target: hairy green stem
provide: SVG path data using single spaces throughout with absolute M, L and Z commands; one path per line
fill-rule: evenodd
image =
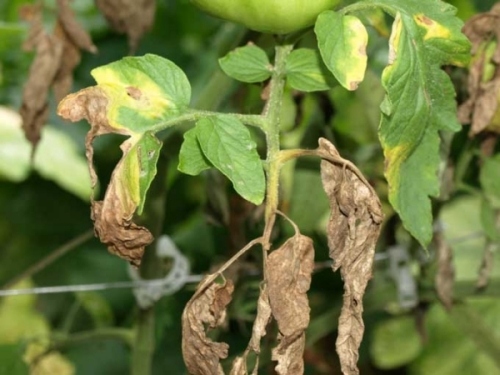
M 263 114 L 266 120 L 264 130 L 267 142 L 266 173 L 267 173 L 266 186 L 265 230 L 264 235 L 264 242 L 263 246 L 265 251 L 270 249 L 270 239 L 275 220 L 276 212 L 278 208 L 279 198 L 279 176 L 281 163 L 279 159 L 280 147 L 280 117 L 286 74 L 285 70 L 286 58 L 293 48 L 293 44 L 277 45 L 276 51 L 274 67 L 270 83 L 269 97 Z
M 214 117 L 222 115 L 229 115 L 235 117 L 241 121 L 242 123 L 262 129 L 265 125 L 265 119 L 260 115 L 249 115 L 234 113 L 225 113 L 201 110 L 197 110 L 191 109 L 192 110 L 187 110 L 184 114 L 180 115 L 154 125 L 150 129 L 151 132 L 155 133 L 166 129 L 176 125 L 182 124 L 188 122 L 193 122 L 198 120 L 204 118 Z

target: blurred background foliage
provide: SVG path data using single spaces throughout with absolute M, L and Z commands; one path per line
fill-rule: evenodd
M 488 286 L 477 292 L 476 283 L 484 249 L 495 235 L 488 217 L 480 171 L 483 161 L 479 150 L 480 140 L 467 138 L 467 127 L 453 138 L 444 140 L 451 150 L 450 157 L 461 174 L 445 200 L 436 201 L 436 215 L 445 240 L 453 250 L 455 307 L 447 311 L 439 302 L 434 288 L 437 263 L 435 245 L 424 251 L 404 231 L 387 202 L 381 150 L 377 138 L 379 107 L 383 94 L 379 78 L 387 57 L 387 39 L 372 28 L 369 54 L 370 68 L 359 90 L 350 93 L 338 86 L 325 93 L 299 94 L 288 89 L 283 108 L 283 146 L 316 147 L 319 135 L 332 139 L 343 156 L 353 161 L 374 185 L 382 199 L 387 218 L 377 252 L 375 273 L 364 300 L 366 332 L 359 361 L 362 374 L 412 374 L 417 375 L 500 374 L 500 264 L 494 264 Z M 29 146 L 22 136 L 16 111 L 20 106 L 22 90 L 33 56 L 21 48 L 28 26 L 19 19 L 19 8 L 29 0 L 3 0 L 0 7 L 0 285 L 21 288 L 37 286 L 70 285 L 130 280 L 127 263 L 112 255 L 89 234 L 92 228 L 89 212 L 90 185 L 84 157 L 84 138 L 89 124 L 67 125 L 55 113 L 56 103 L 51 103 L 51 115 L 33 169 L 29 162 Z M 95 292 L 6 297 L 0 298 L 0 374 L 55 374 L 109 375 L 129 373 L 140 313 L 130 288 Z M 176 171 L 181 132 L 173 131 L 165 135 L 163 171 L 159 185 L 166 193 L 165 203 L 160 203 L 165 218 L 160 231 L 169 235 L 190 262 L 193 274 L 206 273 L 261 232 L 260 214 L 234 194 L 221 176 L 212 171 L 193 178 Z M 216 60 L 230 49 L 251 40 L 265 48 L 273 46 L 270 37 L 261 36 L 204 15 L 184 0 L 158 0 L 154 28 L 142 38 L 137 54 L 154 53 L 169 58 L 185 70 L 193 87 L 193 105 L 198 108 L 218 108 L 224 111 L 259 112 L 262 106 L 260 85 L 242 86 L 222 75 Z M 343 289 L 339 275 L 331 273 L 324 230 L 329 207 L 322 191 L 317 161 L 301 160 L 283 170 L 283 208 L 305 233 L 315 239 L 317 269 L 309 294 L 312 311 L 305 355 L 306 374 L 340 374 L 334 348 L 337 324 Z M 180 345 L 181 336 L 180 315 L 195 286 L 189 284 L 175 294 L 163 297 L 154 307 L 156 347 L 153 360 L 153 374 L 185 374 Z M 91 0 L 76 0 L 71 3 L 78 19 L 91 34 L 99 51 L 97 55 L 85 54 L 74 75 L 74 90 L 94 84 L 89 72 L 95 67 L 120 59 L 129 53 L 126 37 L 111 31 Z M 239 277 L 226 328 L 217 335 L 230 344 L 230 357 L 244 349 L 250 336 L 259 284 L 258 257 L 249 256 L 235 272 Z M 95 160 L 101 187 L 105 187 L 121 154 L 119 136 L 104 136 L 95 141 Z M 30 277 L 18 280 L 20 273 L 74 239 L 82 241 L 69 252 Z M 454 0 L 459 16 L 465 21 L 477 13 L 489 10 L 494 1 L 478 0 Z M 483 178 L 500 182 L 500 162 L 496 161 Z M 261 372 L 272 373 L 269 340 Z M 451 71 L 460 93 L 466 71 Z M 276 240 L 283 241 L 292 230 L 282 222 Z M 309 46 L 314 35 L 306 35 L 300 45 Z M 46 8 L 55 7 L 55 1 L 44 1 Z

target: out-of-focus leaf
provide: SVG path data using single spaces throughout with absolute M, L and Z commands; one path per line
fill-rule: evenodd
M 81 292 L 76 294 L 76 298 L 91 317 L 93 321 L 96 328 L 109 326 L 113 325 L 114 318 L 113 313 L 109 304 L 106 300 L 101 294 L 94 292 Z
M 189 372 L 194 375 L 222 375 L 223 371 L 219 360 L 227 357 L 229 348 L 227 344 L 215 342 L 206 336 L 206 329 L 213 329 L 219 326 L 224 322 L 226 315 L 226 307 L 230 301 L 234 287 L 231 282 L 227 281 L 221 285 L 213 283 L 200 294 L 195 294 L 185 307 L 182 318 L 182 349 L 185 362 Z M 199 286 L 204 287 L 204 282 L 202 281 Z
M 42 136 L 34 162 L 34 169 L 46 178 L 54 181 L 63 188 L 85 200 L 89 200 L 91 193 L 91 185 L 89 173 L 83 156 L 79 154 L 76 144 L 68 135 L 55 128 L 48 126 L 42 130 Z M 4 107 L 0 107 L 0 176 L 18 182 L 27 178 L 31 169 L 30 162 L 31 147 L 29 143 L 25 138 L 21 129 L 21 119 L 17 113 Z
M 335 81 L 321 59 L 321 57 L 317 50 L 302 48 L 294 50 L 287 56 L 286 63 L 286 75 L 288 84 L 294 89 L 305 92 L 320 91 L 327 90 L 335 84 Z
M 389 65 L 383 70 L 382 83 L 386 91 L 386 96 L 381 106 L 382 114 L 379 135 L 386 161 L 386 177 L 389 183 L 389 200 L 402 219 L 404 225 L 421 244 L 426 246 L 432 238 L 432 216 L 429 196 L 437 196 L 439 192 L 439 183 L 437 170 L 440 160 L 439 155 L 439 130 L 457 131 L 460 127 L 456 117 L 456 106 L 453 99 L 454 89 L 448 76 L 440 68 L 443 64 L 465 66 L 469 59 L 470 43 L 461 32 L 462 22 L 454 16 L 455 8 L 441 1 L 427 0 L 410 0 L 403 3 L 396 0 L 375 0 L 373 4 L 378 4 L 395 16 L 390 41 Z
M 110 25 L 118 32 L 127 34 L 129 41 L 130 53 L 133 54 L 137 48 L 141 37 L 152 27 L 155 16 L 156 4 L 155 0 L 96 0 L 96 4 Z
M 500 208 L 500 153 L 492 157 L 485 160 L 480 172 L 480 180 L 481 186 L 488 201 L 492 206 L 496 208 Z
M 265 188 L 265 179 L 264 172 L 261 160 L 257 152 L 255 143 L 252 139 L 249 130 L 237 119 L 231 116 L 219 116 L 212 118 L 205 118 L 198 121 L 196 126 L 197 138 L 203 152 L 207 159 L 219 170 L 227 177 L 231 180 L 236 191 L 244 198 L 255 204 L 261 204 L 264 198 Z
M 264 50 L 255 45 L 249 45 L 237 48 L 219 60 L 220 68 L 229 76 L 239 81 L 250 83 L 261 82 L 267 79 L 271 76 L 271 72 L 272 66 Z
M 178 170 L 189 175 L 197 175 L 203 171 L 212 167 L 212 166 L 204 155 L 197 138 L 197 132 L 196 127 L 187 131 L 184 135 L 184 141 L 180 149 Z
M 480 210 L 481 223 L 484 231 L 489 240 L 497 242 L 500 241 L 500 233 L 499 228 L 500 224 L 498 220 L 500 209 L 496 209 L 491 206 L 490 202 L 486 199 L 482 199 L 481 202 L 481 212 Z
M 425 331 L 428 335 L 426 343 L 420 356 L 410 365 L 409 374 L 414 375 L 424 374 L 429 375 L 482 374 L 500 374 L 500 370 L 482 349 L 477 340 L 488 340 L 485 336 L 478 336 L 474 338 L 466 331 L 476 329 L 475 325 L 486 327 L 488 334 L 495 336 L 497 341 L 500 336 L 499 328 L 500 304 L 498 300 L 483 297 L 467 299 L 466 308 L 474 311 L 474 319 L 469 318 L 461 319 L 447 313 L 440 304 L 433 304 L 426 314 L 425 323 Z M 456 314 L 462 314 L 458 310 Z
M 24 355 L 24 360 L 30 364 L 30 374 L 43 375 L 51 375 L 55 374 L 62 375 L 75 375 L 75 369 L 72 363 L 60 353 L 56 351 L 47 352 L 48 342 L 34 342 L 28 345 L 26 352 Z
M 19 46 L 26 33 L 26 27 L 21 24 L 4 22 L 0 21 L 0 56 L 2 56 L 10 50 Z
M 26 363 L 23 361 L 22 354 L 23 349 L 22 345 L 0 345 L 0 374 L 19 375 L 30 375 L 29 370 Z
M 398 317 L 389 319 L 377 324 L 374 330 L 370 347 L 370 353 L 376 367 L 383 369 L 391 369 L 403 366 L 411 362 L 419 355 L 422 350 L 422 339 L 417 330 L 415 318 L 408 316 Z
M 324 194 L 321 184 L 321 178 L 318 172 L 309 170 L 297 169 L 294 174 L 293 187 L 292 195 L 290 201 L 290 205 L 289 216 L 304 233 L 312 232 L 316 230 L 324 231 L 324 228 L 319 228 L 319 225 L 324 224 L 326 218 L 328 214 L 328 201 Z
M 318 44 L 321 55 L 326 66 L 333 74 L 342 86 L 349 90 L 355 90 L 363 79 L 366 70 L 367 62 L 366 48 L 368 41 L 368 34 L 365 27 L 358 18 L 350 15 L 345 15 L 332 11 L 325 11 L 318 16 L 315 27 L 315 32 L 318 39 Z
M 372 269 L 376 243 L 378 239 L 383 217 L 380 201 L 374 191 L 364 178 L 346 166 L 342 166 L 342 159 L 334 146 L 326 139 L 320 137 L 318 150 L 323 158 L 321 165 L 321 175 L 324 189 L 328 197 L 331 211 L 330 217 L 327 227 L 329 254 L 333 261 L 333 271 L 340 269 L 344 285 L 343 304 L 339 321 L 336 349 L 340 359 L 342 372 L 347 375 L 355 375 L 359 374 L 357 363 L 359 355 L 358 350 L 364 333 L 363 310 L 363 297 L 367 285 L 372 275 Z

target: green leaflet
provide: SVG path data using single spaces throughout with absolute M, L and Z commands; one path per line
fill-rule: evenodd
M 196 128 L 194 128 L 184 133 L 184 141 L 182 144 L 179 155 L 179 161 L 178 170 L 186 174 L 195 176 L 203 171 L 212 167 L 204 155 L 197 138 L 197 132 Z
M 381 106 L 382 114 L 379 135 L 386 160 L 386 177 L 389 183 L 389 200 L 401 217 L 404 225 L 417 240 L 425 247 L 432 238 L 432 216 L 429 196 L 437 196 L 439 192 L 439 183 L 437 175 L 439 161 L 439 130 L 456 131 L 461 128 L 456 118 L 456 105 L 454 101 L 454 89 L 447 75 L 439 68 L 443 65 L 448 64 L 463 66 L 468 62 L 470 44 L 461 32 L 462 22 L 454 16 L 455 8 L 440 1 L 430 0 L 410 0 L 403 3 L 395 0 L 366 1 L 380 7 L 396 16 L 392 29 L 390 44 L 389 65 L 383 70 L 382 83 L 387 94 Z
M 111 181 L 119 186 L 118 191 L 118 198 L 125 209 L 137 206 L 137 214 L 141 214 L 144 206 L 146 194 L 156 173 L 156 165 L 162 144 L 152 133 L 146 133 L 138 138 L 132 137 L 121 145 L 124 155 L 115 169 Z
M 159 122 L 176 116 L 183 112 L 189 104 L 191 95 L 191 88 L 188 80 L 183 71 L 172 62 L 159 56 L 149 54 L 139 57 L 126 57 L 120 60 L 95 69 L 91 73 L 98 85 L 105 93 L 109 101 L 107 109 L 107 119 L 110 126 L 122 130 L 128 133 L 143 133 Z
M 219 60 L 220 67 L 228 76 L 242 82 L 251 83 L 261 82 L 267 79 L 271 76 L 271 72 L 272 66 L 264 50 L 254 45 L 245 45 L 247 46 L 237 48 Z
M 318 44 L 321 55 L 326 65 L 343 87 L 349 90 L 355 90 L 363 79 L 367 64 L 366 46 L 368 41 L 368 35 L 364 26 L 358 18 L 348 15 L 345 16 L 333 11 L 325 11 L 318 16 L 315 27 L 315 32 L 318 40 Z
M 335 84 L 335 82 L 323 63 L 319 54 L 316 50 L 304 48 L 300 48 L 292 51 L 287 57 L 286 62 L 286 75 L 288 84 L 294 89 L 306 92 L 319 91 L 327 90 Z
M 259 204 L 263 202 L 265 191 L 265 178 L 262 163 L 256 149 L 256 144 L 252 139 L 249 130 L 237 119 L 231 116 L 225 116 L 221 115 L 213 118 L 205 118 L 198 121 L 196 125 L 197 139 L 206 158 L 232 182 L 235 190 L 244 198 L 255 204 Z

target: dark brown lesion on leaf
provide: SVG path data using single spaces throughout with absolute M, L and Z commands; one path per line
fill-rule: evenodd
M 136 87 L 130 86 L 126 87 L 127 96 L 131 97 L 136 100 L 140 100 L 142 96 L 142 93 L 140 89 Z

